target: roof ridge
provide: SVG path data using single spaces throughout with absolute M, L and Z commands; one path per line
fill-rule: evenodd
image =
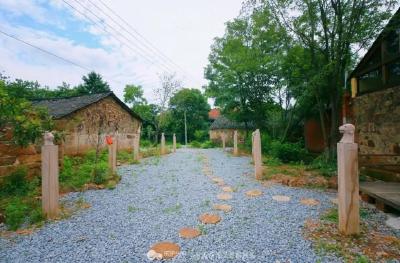
M 82 97 L 86 96 L 103 95 L 107 95 L 114 94 L 113 91 L 109 90 L 111 91 L 97 93 L 89 94 L 84 94 L 70 96 L 58 97 L 40 98 L 30 99 L 28 100 L 32 101 L 37 101 L 54 100 L 68 99 Z

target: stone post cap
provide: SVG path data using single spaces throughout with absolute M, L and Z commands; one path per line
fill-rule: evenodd
M 345 124 L 339 127 L 340 134 L 341 132 L 343 135 L 342 140 L 341 138 L 340 143 L 354 143 L 354 138 L 355 126 L 352 124 Z
M 44 145 L 54 145 L 54 135 L 50 132 L 45 132 L 44 135 Z

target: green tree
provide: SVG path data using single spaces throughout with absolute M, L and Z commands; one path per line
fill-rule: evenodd
M 208 131 L 208 114 L 210 107 L 205 96 L 197 89 L 192 89 L 184 88 L 175 93 L 169 102 L 169 108 L 168 112 L 165 116 L 163 125 L 164 125 L 168 133 L 176 133 L 178 141 L 184 142 L 184 114 L 186 111 L 187 123 L 188 140 L 192 140 L 195 139 L 195 131 Z
M 45 109 L 37 108 L 33 107 L 31 103 L 23 98 L 8 93 L 9 88 L 6 87 L 6 83 L 0 79 L 0 138 L 6 136 L 7 130 L 11 130 L 12 139 L 13 143 L 19 146 L 26 146 L 30 143 L 34 143 L 36 139 L 42 136 L 45 131 L 51 131 L 53 126 L 52 122 Z
M 102 79 L 101 75 L 94 72 L 90 72 L 87 76 L 82 76 L 83 83 L 78 86 L 77 88 L 79 93 L 82 94 L 91 94 L 102 93 L 110 91 L 110 87 L 108 83 Z
M 147 102 L 143 95 L 144 95 L 143 89 L 142 86 L 138 85 L 126 85 L 125 89 L 124 90 L 124 101 L 134 106 L 134 107 L 137 105 L 142 105 L 147 103 Z

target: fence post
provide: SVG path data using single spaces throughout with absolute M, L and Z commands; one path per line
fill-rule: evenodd
M 262 179 L 263 172 L 262 167 L 262 161 L 261 142 L 261 138 L 259 129 L 258 129 L 254 132 L 253 143 L 254 145 L 253 150 L 255 170 L 255 178 L 258 180 Z
M 133 137 L 133 156 L 135 161 L 138 161 L 139 159 L 139 146 L 140 148 L 139 143 L 140 135 L 138 134 L 134 134 Z
M 109 152 L 108 160 L 109 170 L 113 173 L 117 172 L 116 171 L 116 162 L 117 164 L 116 158 L 117 153 L 116 148 L 117 150 L 117 145 L 115 141 L 111 140 L 112 141 L 107 141 L 108 147 L 108 154 Z
M 165 137 L 164 133 L 162 133 L 161 138 L 161 155 L 162 155 L 166 154 L 165 143 Z
M 341 140 L 337 145 L 338 176 L 338 196 L 339 230 L 342 234 L 349 235 L 358 234 L 359 232 L 359 187 L 358 160 L 358 147 L 357 143 L 354 143 L 354 135 L 355 127 L 351 124 L 345 124 L 339 128 L 339 129 L 343 136 Z
M 233 153 L 234 155 L 238 155 L 238 132 L 236 129 L 234 132 L 234 148 Z
M 222 146 L 223 150 L 225 150 L 226 144 L 225 140 L 226 138 L 225 132 L 221 134 Z
M 173 151 L 175 154 L 176 150 L 176 136 L 174 132 L 173 137 Z
M 54 137 L 52 133 L 46 132 L 44 135 L 44 144 L 41 149 L 41 155 L 42 183 L 42 209 L 47 218 L 52 219 L 57 218 L 59 211 L 59 180 L 58 182 L 59 171 L 58 146 L 53 144 Z

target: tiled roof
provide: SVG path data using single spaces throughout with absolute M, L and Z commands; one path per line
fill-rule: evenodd
M 245 129 L 245 123 L 241 123 L 230 120 L 226 117 L 224 116 L 220 116 L 213 122 L 210 128 L 211 130 L 222 129 Z M 252 123 L 248 123 L 247 126 L 248 129 L 250 129 L 254 128 L 254 125 Z

